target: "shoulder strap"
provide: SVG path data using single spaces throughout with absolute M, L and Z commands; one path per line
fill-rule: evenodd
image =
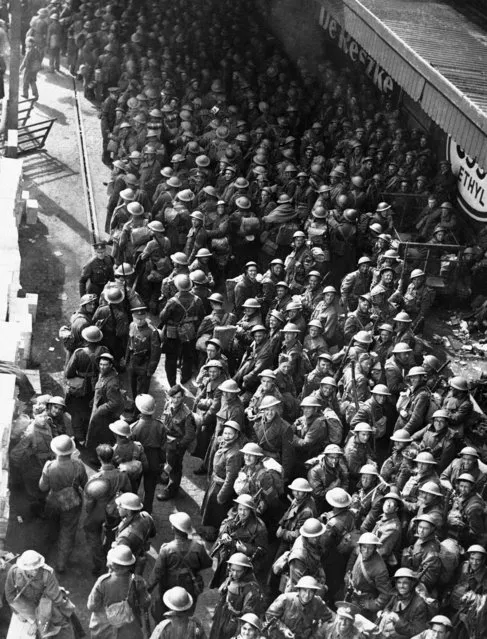
M 364 564 L 363 560 L 362 555 L 359 555 L 359 568 L 360 568 L 362 572 L 364 577 L 369 585 L 371 585 L 375 586 L 374 582 L 370 576 Z

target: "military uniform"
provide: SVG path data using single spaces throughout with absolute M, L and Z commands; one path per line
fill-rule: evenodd
M 422 540 L 418 539 L 413 545 L 403 549 L 401 565 L 411 569 L 417 573 L 419 578 L 419 582 L 423 583 L 430 595 L 437 584 L 440 576 L 442 565 L 440 557 L 440 544 L 434 533 L 427 538 Z
M 153 569 L 148 580 L 149 591 L 153 591 L 158 586 L 157 604 L 153 606 L 153 612 L 157 621 L 161 618 L 166 608 L 162 600 L 163 593 L 176 586 L 184 587 L 194 599 L 193 610 L 196 605 L 197 599 L 203 588 L 203 582 L 200 572 L 211 567 L 212 562 L 203 544 L 195 540 L 184 538 L 179 536 L 169 542 L 162 544 Z
M 147 323 L 140 327 L 134 322 L 130 323 L 126 355 L 126 361 L 133 398 L 142 393 L 148 393 L 152 376 L 155 372 L 157 368 L 161 354 L 161 341 L 158 331 Z
M 328 429 L 325 418 L 321 414 L 316 414 L 309 420 L 304 416 L 299 417 L 292 425 L 293 435 L 293 439 L 292 443 L 295 453 L 297 467 L 295 471 L 298 476 L 302 476 L 305 471 L 305 462 L 309 459 L 319 454 L 329 442 Z
M 165 451 L 166 463 L 170 466 L 169 475 L 169 481 L 167 487 L 168 492 L 175 495 L 179 488 L 182 476 L 184 454 L 195 438 L 196 434 L 196 427 L 193 414 L 187 406 L 183 403 L 176 411 L 167 403 L 161 419 L 165 435 Z
M 80 460 L 62 458 L 51 461 L 47 461 L 43 468 L 42 475 L 39 481 L 39 488 L 47 494 L 47 512 L 50 523 L 54 530 L 49 538 L 53 543 L 56 539 L 57 555 L 57 571 L 64 572 L 69 557 L 75 545 L 75 538 L 83 504 L 81 493 L 87 481 L 87 475 L 84 465 Z M 70 487 L 71 491 L 70 499 L 71 507 L 67 504 L 61 508 L 56 496 L 63 490 L 65 494 Z
M 371 557 L 365 560 L 355 550 L 351 556 L 348 563 L 349 575 L 349 584 L 352 590 L 352 601 L 361 607 L 363 611 L 370 613 L 374 616 L 377 611 L 381 610 L 389 598 L 392 589 L 389 578 L 387 567 L 382 557 L 375 551 Z
M 283 475 L 285 484 L 291 478 L 295 460 L 295 455 L 293 447 L 293 432 L 291 427 L 288 422 L 277 415 L 269 422 L 265 422 L 261 419 L 255 422 L 253 426 L 255 438 L 257 442 L 266 454 L 279 462 L 283 468 Z
M 324 595 L 326 591 L 326 577 L 322 562 L 324 555 L 324 548 L 319 544 L 312 544 L 308 538 L 299 535 L 292 546 L 288 557 L 289 575 L 289 579 L 286 586 L 286 592 L 290 592 L 294 590 L 296 585 L 301 578 L 305 576 L 312 576 L 318 581 L 322 588 L 318 592 Z
M 485 527 L 484 518 L 485 504 L 483 499 L 476 492 L 472 492 L 464 498 L 454 494 L 447 517 L 447 536 L 457 539 L 461 545 L 465 548 L 472 544 L 484 540 L 486 531 Z
M 427 622 L 430 616 L 428 608 L 424 598 L 413 592 L 405 598 L 395 593 L 386 604 L 384 608 L 384 613 L 391 612 L 396 614 L 398 618 L 394 624 L 394 639 L 409 639 L 421 632 L 426 628 Z
M 91 259 L 83 268 L 79 283 L 79 292 L 80 296 L 90 293 L 100 296 L 106 284 L 114 279 L 114 268 L 113 270 L 114 261 L 111 256 L 106 255 L 101 259 L 96 256 Z
M 252 573 L 246 575 L 239 581 L 234 580 L 229 576 L 219 589 L 219 600 L 216 606 L 209 638 L 212 639 L 231 639 L 235 635 L 238 625 L 238 618 L 248 612 L 261 613 L 260 607 L 262 598 L 261 588 Z
M 142 574 L 146 561 L 145 553 L 150 549 L 150 538 L 154 537 L 156 533 L 155 525 L 151 515 L 143 511 L 139 512 L 131 511 L 129 515 L 123 518 L 119 524 L 115 532 L 115 540 L 113 545 L 124 545 L 129 547 L 136 559 L 135 570 L 137 574 Z
M 404 294 L 404 309 L 414 322 L 420 315 L 424 317 L 427 315 L 435 300 L 435 294 L 434 290 L 425 285 L 418 288 L 416 288 L 413 282 L 408 285 L 406 292 Z
M 151 416 L 141 414 L 136 422 L 131 425 L 131 437 L 142 445 L 147 459 L 147 469 L 143 470 L 144 492 L 144 498 L 143 503 L 144 511 L 151 513 L 153 506 L 153 500 L 158 479 L 159 479 L 161 465 L 164 461 L 165 455 L 164 451 L 166 440 L 166 435 L 163 425 L 160 420 L 156 419 Z
M 87 436 L 87 447 L 94 448 L 101 443 L 109 443 L 113 442 L 114 438 L 113 434 L 109 431 L 108 426 L 118 418 L 123 410 L 124 403 L 120 388 L 120 384 L 118 374 L 112 368 L 107 375 L 99 376 L 98 380 L 95 386 L 93 405 Z
M 405 396 L 401 397 L 401 412 L 405 411 L 404 417 L 401 413 L 396 421 L 395 430 L 402 429 L 406 429 L 411 436 L 422 428 L 425 422 L 430 403 L 431 393 L 426 384 L 426 382 L 413 389 L 408 389 Z
M 313 495 L 317 503 L 319 512 L 323 512 L 326 507 L 326 503 L 325 498 L 328 491 L 333 488 L 338 487 L 348 490 L 349 480 L 349 473 L 347 465 L 343 457 L 340 456 L 339 461 L 334 467 L 328 464 L 326 460 L 327 456 L 323 455 L 319 461 L 311 467 L 308 473 L 308 480 L 313 489 Z
M 310 602 L 304 605 L 300 601 L 299 596 L 297 592 L 291 592 L 280 595 L 270 606 L 266 612 L 266 621 L 277 620 L 272 624 L 269 636 L 273 639 L 277 637 L 282 637 L 282 632 L 287 630 L 291 631 L 296 639 L 315 639 L 326 636 L 322 624 L 332 621 L 332 614 L 320 596 L 314 595 Z

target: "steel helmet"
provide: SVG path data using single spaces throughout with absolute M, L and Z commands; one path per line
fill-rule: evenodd
M 412 321 L 407 312 L 401 311 L 394 316 L 393 320 L 399 322 L 408 323 L 412 323 Z
M 369 230 L 378 235 L 382 233 L 382 227 L 381 225 L 377 223 L 374 223 L 369 226 Z
M 293 239 L 300 237 L 301 237 L 305 238 L 306 236 L 304 232 L 302 231 L 295 231 L 293 235 Z
M 413 366 L 408 372 L 406 376 L 408 377 L 419 376 L 427 376 L 427 371 L 421 366 Z
M 325 294 L 328 293 L 332 293 L 337 294 L 337 291 L 335 287 L 333 286 L 327 286 L 323 289 L 323 293 Z
M 123 289 L 118 288 L 118 286 L 111 286 L 104 290 L 104 294 L 105 298 L 109 304 L 116 304 L 120 303 L 124 300 L 125 296 Z
M 254 325 L 250 331 L 250 332 L 252 335 L 258 332 L 267 332 L 267 328 L 263 325 L 259 324 L 255 324 L 257 325 Z
M 364 257 L 359 258 L 358 263 L 359 266 L 363 264 L 367 264 L 371 263 L 372 260 L 367 256 L 362 256 Z
M 396 344 L 395 345 L 392 351 L 393 354 L 408 353 L 412 352 L 412 350 L 408 344 L 404 342 L 400 342 Z
M 236 382 L 232 379 L 228 379 L 221 383 L 218 387 L 218 389 L 224 392 L 235 393 L 237 394 L 241 392 L 241 390 Z
M 183 189 L 176 194 L 177 199 L 183 202 L 191 202 L 194 198 L 195 197 L 193 192 L 189 189 Z M 183 160 L 181 161 L 184 161 L 184 157 Z
M 315 578 L 311 576 L 302 576 L 296 584 L 295 589 L 303 588 L 307 589 L 320 590 L 321 586 Z
M 128 201 L 132 201 L 135 199 L 135 195 L 134 191 L 130 188 L 125 188 L 127 189 L 123 189 L 120 193 L 120 196 L 123 200 Z
M 360 468 L 359 473 L 360 475 L 367 474 L 372 475 L 379 476 L 379 473 L 377 468 L 375 464 L 365 464 Z
M 450 386 L 454 389 L 462 391 L 468 391 L 468 382 L 466 378 L 462 376 L 453 376 L 449 381 Z
M 131 432 L 128 422 L 122 419 L 119 419 L 109 425 L 109 430 L 117 435 L 128 438 L 130 436 Z
M 332 454 L 337 454 L 344 455 L 343 451 L 340 446 L 339 446 L 335 444 L 329 444 L 325 447 L 324 452 L 325 455 Z
M 188 258 L 184 252 L 178 251 L 180 252 L 176 252 L 170 256 L 173 263 L 180 265 L 187 266 L 188 264 Z
M 397 251 L 393 249 L 389 249 L 385 251 L 383 257 L 389 259 L 396 259 L 396 261 L 399 257 L 399 255 Z
M 242 197 L 238 197 L 235 201 L 236 206 L 241 209 L 247 210 L 251 208 L 251 203 L 249 199 L 245 196 L 240 196 Z
M 282 287 L 288 289 L 290 288 L 289 284 L 286 282 L 282 280 L 276 283 L 276 289 L 280 287 Z M 288 310 L 287 307 L 286 310 Z
M 179 292 L 186 292 L 191 290 L 192 284 L 190 277 L 186 274 L 178 274 L 174 279 L 174 284 Z
M 134 564 L 136 560 L 130 548 L 126 545 L 121 544 L 112 548 L 108 551 L 107 558 L 107 564 L 115 564 L 123 566 L 130 566 Z
M 306 397 L 300 402 L 300 406 L 303 407 L 310 407 L 321 408 L 321 402 L 311 395 L 307 397 Z
M 190 280 L 195 284 L 203 285 L 208 284 L 209 281 L 207 276 L 204 271 L 200 269 L 196 269 L 190 273 Z
M 406 429 L 397 429 L 390 438 L 391 441 L 407 443 L 409 443 L 413 441 L 409 433 Z
M 63 407 L 61 408 L 66 408 L 66 404 L 64 399 L 60 396 L 52 396 L 51 398 L 47 400 L 46 404 L 49 405 L 55 405 Z
M 474 544 L 468 548 L 466 552 L 469 553 L 476 553 L 487 554 L 487 552 L 484 547 L 478 544 Z
M 358 331 L 354 337 L 354 341 L 362 344 L 369 345 L 372 343 L 373 339 L 371 333 L 367 331 Z
M 333 377 L 329 376 L 325 376 L 320 382 L 320 385 L 327 385 L 332 386 L 336 388 L 337 387 L 337 383 L 336 381 Z
M 317 358 L 318 360 L 323 359 L 328 360 L 326 361 L 332 362 L 333 360 L 332 356 L 330 353 L 326 352 L 322 353 L 320 353 Z
M 452 622 L 446 616 L 442 615 L 437 615 L 432 618 L 432 619 L 428 621 L 428 625 L 437 624 L 442 625 L 448 628 L 452 628 L 453 626 Z
M 253 565 L 250 559 L 243 553 L 238 552 L 233 554 L 232 554 L 226 563 L 252 569 Z
M 431 452 L 423 451 L 419 453 L 418 454 L 414 460 L 415 462 L 420 463 L 425 463 L 427 464 L 436 465 L 437 463 L 434 458 Z
M 97 295 L 91 294 L 84 294 L 80 299 L 80 306 L 84 306 L 91 303 L 96 302 L 97 298 Z
M 358 216 L 358 212 L 356 209 L 348 208 L 349 209 L 345 209 L 343 213 L 343 217 L 348 221 L 353 223 L 356 222 Z
M 420 269 L 415 269 L 411 272 L 410 277 L 411 280 L 416 278 L 421 277 L 425 275 L 424 271 Z
M 122 277 L 133 275 L 135 272 L 134 268 L 130 263 L 124 262 L 117 267 L 114 272 L 115 276 Z
M 418 575 L 412 570 L 408 568 L 400 568 L 394 573 L 393 577 L 394 579 L 403 578 L 408 578 L 413 580 L 416 581 L 418 580 Z
M 143 216 L 145 212 L 143 207 L 140 203 L 136 202 L 131 202 L 131 203 L 127 205 L 127 210 L 132 216 L 137 217 Z
M 256 510 L 256 505 L 251 495 L 247 494 L 242 494 L 237 497 L 237 498 L 233 500 L 235 504 L 236 503 L 241 505 L 254 511 Z
M 256 298 L 249 298 L 243 303 L 242 307 L 245 308 L 261 309 L 261 305 Z
M 325 497 L 328 504 L 335 508 L 348 508 L 352 502 L 352 499 L 348 492 L 339 487 L 335 487 L 329 490 L 328 490 Z
M 374 533 L 366 532 L 361 535 L 358 540 L 358 545 L 373 545 L 377 546 L 382 544 L 379 538 Z
M 234 420 L 227 420 L 223 425 L 224 427 L 228 427 L 238 432 L 241 432 L 242 429 L 239 423 Z
M 87 496 L 94 499 L 99 499 L 109 494 L 110 488 L 110 484 L 104 479 L 95 477 L 88 481 L 85 487 L 85 492 Z
M 259 631 L 259 634 L 262 630 L 262 624 L 257 615 L 253 613 L 247 613 L 239 617 L 239 621 L 243 622 L 243 624 L 248 623 Z
M 62 434 L 53 438 L 50 444 L 51 450 L 57 455 L 70 455 L 77 449 L 72 439 L 66 434 Z
M 302 306 L 301 302 L 300 302 L 293 300 L 287 304 L 285 309 L 286 311 L 295 310 L 302 310 Z
M 96 326 L 89 326 L 84 328 L 81 333 L 81 337 L 87 342 L 92 343 L 96 343 L 100 342 L 103 338 L 103 334 L 101 330 Z
M 402 506 L 403 504 L 403 500 L 400 495 L 400 494 L 392 490 L 387 493 L 381 497 L 381 500 L 384 501 L 387 499 L 392 499 L 398 502 L 398 504 Z
M 308 327 L 315 327 L 319 329 L 323 330 L 323 326 L 320 320 L 316 319 L 312 320 L 311 319 L 308 323 Z M 301 304 L 300 307 L 301 309 Z
M 478 452 L 475 448 L 471 446 L 466 446 L 468 447 L 464 447 L 460 452 L 459 455 L 467 455 L 474 456 L 478 458 L 480 457 L 480 456 Z
M 469 473 L 462 473 L 457 477 L 456 482 L 457 483 L 460 481 L 466 481 L 470 483 L 475 484 L 476 482 L 474 477 Z
M 260 405 L 259 410 L 261 410 L 269 408 L 280 405 L 282 402 L 281 400 L 275 397 L 270 395 L 265 395 Z
M 376 209 L 377 212 L 383 212 L 389 210 L 391 207 L 391 205 L 385 202 L 380 202 L 382 203 L 379 203 Z
M 428 366 L 436 372 L 440 367 L 440 361 L 435 356 L 431 355 L 427 355 L 423 357 L 423 366 Z
M 196 256 L 196 258 L 208 258 L 212 256 L 212 253 L 206 248 L 201 248 L 197 251 Z
M 262 448 L 257 444 L 252 442 L 247 442 L 241 450 L 240 448 L 240 452 L 244 454 L 252 455 L 260 457 L 264 457 L 266 455 L 265 454 Z
M 169 515 L 169 521 L 172 527 L 188 535 L 192 533 L 193 529 L 192 522 L 190 517 L 187 513 L 183 512 L 177 512 Z
M 157 220 L 153 220 L 155 221 L 152 221 L 147 224 L 147 228 L 148 228 L 155 233 L 164 233 L 165 229 L 163 224 L 159 221 Z
M 373 394 L 385 396 L 390 396 L 391 394 L 385 384 L 378 384 L 373 387 L 372 391 L 372 395 Z
M 324 532 L 326 527 L 322 522 L 315 518 L 308 518 L 300 528 L 300 535 L 306 538 L 315 538 L 322 535 Z
M 221 304 L 224 304 L 224 299 L 222 294 L 218 293 L 213 293 L 208 297 L 208 301 L 217 303 Z
M 288 487 L 289 490 L 293 490 L 301 492 L 312 492 L 313 490 L 307 479 L 303 478 L 296 478 Z
M 378 326 L 379 330 L 384 330 L 392 333 L 393 331 L 394 333 L 394 329 L 392 325 L 387 323 L 385 323 Z
M 372 433 L 373 429 L 368 423 L 364 422 L 360 422 L 355 425 L 355 426 L 353 430 L 354 433 L 363 432 L 368 432 Z
M 135 404 L 140 413 L 144 415 L 152 415 L 155 411 L 155 404 L 156 406 L 155 400 L 151 395 L 147 394 L 138 394 L 135 399 Z
M 448 411 L 444 409 L 439 409 L 435 411 L 432 416 L 432 419 L 439 418 L 449 419 L 450 417 L 450 415 Z
M 440 488 L 436 482 L 432 481 L 426 481 L 421 487 L 420 485 L 419 491 L 439 497 L 442 497 L 443 495 Z
M 133 511 L 139 511 L 143 509 L 143 505 L 138 495 L 130 492 L 126 492 L 116 498 L 116 504 L 122 508 Z
M 17 560 L 17 566 L 22 570 L 34 570 L 40 568 L 45 565 L 45 558 L 41 554 L 34 550 L 25 550 Z
M 374 297 L 378 295 L 384 294 L 386 291 L 385 287 L 381 284 L 380 283 L 376 285 L 371 289 L 370 294 L 373 298 Z
M 257 375 L 261 378 L 265 377 L 271 379 L 276 379 L 276 374 L 270 369 L 266 369 Z
M 167 608 L 172 611 L 181 612 L 188 610 L 193 606 L 193 598 L 183 587 L 175 586 L 164 592 L 163 597 L 163 601 Z
M 280 331 L 280 332 L 285 333 L 295 333 L 297 334 L 301 332 L 297 325 L 294 323 L 288 322 Z

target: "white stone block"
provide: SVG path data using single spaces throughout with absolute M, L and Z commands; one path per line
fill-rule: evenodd
M 38 201 L 34 199 L 28 199 L 26 203 L 26 223 L 30 225 L 36 224 L 37 222 L 39 207 Z

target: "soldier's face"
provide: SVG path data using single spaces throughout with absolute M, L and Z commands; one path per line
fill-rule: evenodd
M 368 442 L 370 438 L 370 433 L 368 432 L 359 432 L 358 435 L 358 440 L 359 442 L 364 444 Z
M 386 514 L 391 514 L 397 511 L 398 505 L 397 507 L 397 502 L 393 499 L 385 499 L 383 505 L 383 513 Z
M 295 500 L 299 502 L 303 500 L 305 497 L 307 493 L 302 491 L 294 490 L 292 490 L 292 495 Z
M 261 384 L 264 391 L 267 391 L 272 389 L 273 381 L 272 379 L 267 377 L 263 377 L 261 380 Z
M 257 462 L 259 458 L 258 456 L 253 455 L 245 453 L 244 454 L 244 461 L 245 465 L 250 466 L 254 466 Z
M 430 633 L 431 639 L 447 639 L 449 632 L 447 628 L 442 624 L 432 624 L 430 631 Z
M 360 312 L 365 313 L 369 312 L 370 310 L 370 305 L 368 301 L 364 299 L 359 299 L 359 300 L 358 304 Z
M 231 579 L 238 581 L 243 575 L 245 571 L 244 567 L 231 564 L 229 566 L 229 575 Z
M 265 422 L 270 422 L 276 416 L 277 412 L 275 407 L 271 407 L 263 409 L 262 414 L 263 412 L 263 418 Z
M 475 464 L 476 459 L 474 456 L 470 455 L 462 455 L 462 469 L 464 470 L 468 470 L 472 469 Z
M 312 418 L 315 412 L 315 407 L 310 406 L 306 406 L 302 408 L 303 414 L 305 418 L 310 419 Z
M 110 361 L 102 359 L 100 359 L 99 364 L 99 369 L 100 373 L 102 376 L 107 374 L 111 370 L 111 366 L 112 366 Z
M 433 530 L 433 526 L 427 522 L 421 520 L 418 524 L 417 529 L 417 536 L 421 541 L 421 539 L 425 539 L 431 534 Z
M 326 460 L 327 464 L 333 468 L 336 467 L 339 461 L 339 455 L 335 454 L 327 454 L 326 456 Z
M 338 636 L 343 633 L 347 633 L 349 632 L 352 625 L 352 620 L 348 618 L 338 615 L 336 618 L 336 626 L 337 634 Z
M 472 485 L 470 482 L 466 481 L 460 481 L 457 483 L 456 490 L 457 494 L 461 497 L 466 497 L 470 493 L 472 489 Z
M 208 344 L 206 348 L 206 352 L 209 359 L 215 359 L 217 354 L 217 348 L 212 344 Z
M 84 307 L 87 313 L 92 314 L 94 311 L 96 307 L 95 302 L 91 302 L 89 303 L 84 305 Z
M 370 558 L 373 554 L 375 550 L 375 546 L 374 545 L 366 544 L 360 544 L 359 548 L 363 559 L 366 560 Z
M 177 393 L 177 394 L 170 398 L 171 408 L 176 409 L 180 407 L 183 401 L 184 397 L 182 393 Z
M 404 596 L 408 595 L 412 590 L 413 584 L 414 582 L 410 579 L 406 577 L 402 577 L 397 579 L 396 580 L 396 589 L 399 595 Z
M 298 591 L 298 597 L 302 605 L 306 605 L 307 604 L 312 600 L 314 596 L 316 591 L 314 589 L 304 588 L 299 588 Z
M 291 366 L 290 362 L 286 361 L 279 363 L 279 369 L 282 373 L 286 375 L 289 374 L 290 370 L 291 370 Z
M 208 375 L 210 380 L 215 380 L 218 378 L 219 372 L 219 368 L 215 367 L 211 367 L 209 368 L 208 369 Z
M 319 328 L 314 326 L 311 326 L 309 329 L 309 334 L 311 338 L 317 338 L 320 332 Z
M 433 425 L 436 431 L 438 432 L 442 430 L 446 427 L 446 419 L 441 417 L 437 417 L 433 419 Z
M 250 517 L 251 509 L 244 506 L 240 504 L 238 504 L 237 509 L 237 514 L 240 520 L 240 521 L 245 522 Z
M 377 404 L 381 405 L 381 406 L 385 404 L 387 397 L 388 396 L 377 394 L 373 394 L 374 399 Z
M 470 568 L 475 571 L 479 569 L 484 563 L 485 557 L 486 556 L 481 553 L 474 552 L 469 554 L 469 562 Z
M 141 328 L 142 327 L 146 324 L 146 316 L 145 314 L 143 315 L 137 315 L 133 318 L 135 323 L 137 327 Z
M 232 428 L 230 427 L 225 427 L 222 434 L 223 440 L 226 442 L 230 442 L 237 438 L 238 434 L 238 432 Z
M 253 626 L 249 623 L 244 623 L 241 628 L 239 635 L 242 639 L 256 639 L 258 638 L 260 634 L 258 630 Z
M 96 256 L 97 258 L 102 259 L 105 257 L 106 253 L 106 249 L 104 247 L 102 248 L 97 248 L 95 251 Z

